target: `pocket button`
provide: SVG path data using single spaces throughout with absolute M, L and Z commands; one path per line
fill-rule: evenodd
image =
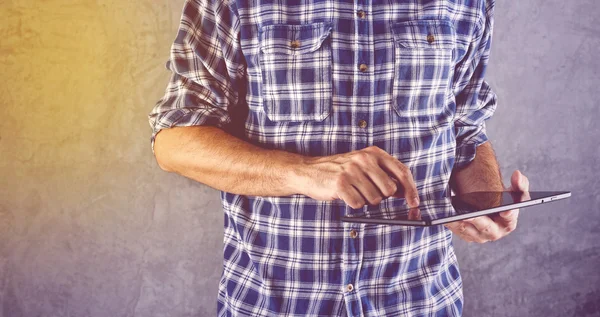
M 359 120 L 358 124 L 360 128 L 366 128 L 367 126 L 367 122 L 364 120 Z
M 431 44 L 432 43 L 434 42 L 435 38 L 434 36 L 430 34 L 430 35 L 427 36 L 427 42 Z

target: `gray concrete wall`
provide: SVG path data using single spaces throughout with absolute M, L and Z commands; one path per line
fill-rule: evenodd
M 149 128 L 145 116 L 164 90 L 169 75 L 163 66 L 175 34 L 183 0 L 82 1 L 51 0 L 45 1 L 0 1 L 0 146 L 0 317 L 67 316 L 214 316 L 217 281 L 221 271 L 222 221 L 218 192 L 182 177 L 161 172 L 153 159 L 149 147 Z M 532 190 L 573 190 L 572 199 L 522 211 L 517 231 L 500 241 L 483 245 L 457 244 L 466 300 L 465 316 L 600 316 L 600 181 L 599 111 L 600 56 L 600 3 L 595 0 L 582 1 L 534 0 L 530 1 L 498 1 L 494 45 L 488 79 L 499 95 L 499 108 L 488 129 L 507 181 L 513 169 L 520 169 L 530 178 Z

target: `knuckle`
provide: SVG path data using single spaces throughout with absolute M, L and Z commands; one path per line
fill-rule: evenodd
M 490 224 L 486 226 L 482 231 L 483 232 L 487 234 L 489 234 L 492 226 L 492 224 Z
M 517 226 L 516 223 L 512 223 L 514 224 L 509 224 L 506 228 L 505 226 L 505 231 L 509 232 L 509 233 L 514 231 L 514 229 L 515 231 Z
M 355 179 L 361 174 L 360 169 L 360 168 L 357 164 L 351 163 L 344 168 L 344 169 L 341 174 L 342 178 L 343 176 L 345 180 L 348 184 L 350 184 L 354 183 Z
M 392 182 L 385 182 L 384 186 L 381 188 L 381 192 L 385 197 L 390 196 L 396 192 L 396 185 Z
M 366 148 L 369 149 L 371 151 L 379 153 L 385 152 L 384 150 L 379 147 L 375 145 L 373 145 Z
M 367 155 L 364 159 L 363 164 L 367 164 L 366 165 L 371 167 L 371 168 L 379 166 L 377 157 L 374 155 Z
M 515 218 L 513 218 L 507 221 L 506 222 L 505 228 L 514 227 L 516 227 L 517 223 L 517 219 Z
M 385 193 L 383 193 L 387 196 L 390 196 L 394 194 L 397 190 L 397 185 L 394 183 L 388 183 L 387 187 L 385 189 Z
M 366 200 L 369 204 L 374 205 L 378 204 L 381 202 L 382 198 L 378 193 L 378 192 L 375 188 L 371 188 L 368 192 L 362 194 L 366 198 Z
M 369 159 L 370 155 L 369 152 L 363 151 L 361 151 L 357 153 L 356 154 L 354 157 L 356 161 L 363 162 Z
M 412 176 L 412 174 L 409 168 L 405 165 L 399 162 L 400 169 L 403 174 L 404 175 L 408 177 L 408 176 Z
M 352 161 L 348 162 L 345 169 L 346 173 L 353 174 L 360 170 L 360 163 L 357 161 Z
M 341 190 L 342 190 L 348 187 L 349 183 L 348 178 L 345 174 L 341 174 L 343 175 L 338 176 L 335 182 L 336 189 Z
M 370 199 L 369 202 L 372 205 L 379 205 L 377 204 L 381 203 L 382 199 L 380 198 L 372 198 L 374 199 Z
M 404 170 L 400 169 L 397 173 L 398 173 L 399 180 L 402 181 L 406 180 L 408 175 L 406 173 Z
M 397 165 L 400 173 L 404 176 L 405 174 L 406 176 L 409 171 L 409 170 L 407 166 L 398 161 L 397 160 Z
M 352 203 L 351 206 L 356 209 L 360 208 L 365 205 L 363 200 L 359 200 L 355 199 Z
M 496 235 L 492 235 L 490 238 L 491 241 L 496 241 L 502 238 L 504 236 L 500 234 L 494 234 Z

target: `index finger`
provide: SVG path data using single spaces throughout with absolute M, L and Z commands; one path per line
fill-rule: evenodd
M 391 174 L 399 181 L 403 188 L 404 196 L 408 203 L 410 207 L 417 207 L 419 204 L 419 198 L 413 176 L 409 168 L 393 157 L 389 156 L 390 157 L 381 161 L 380 164 L 387 172 Z

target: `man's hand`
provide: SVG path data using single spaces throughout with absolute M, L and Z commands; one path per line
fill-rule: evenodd
M 353 208 L 362 208 L 366 203 L 377 205 L 385 198 L 392 196 L 398 198 L 406 198 L 409 207 L 416 207 L 420 203 L 415 183 L 410 169 L 385 151 L 375 146 L 371 146 L 364 149 L 336 155 L 311 158 L 307 159 L 302 162 L 298 172 L 301 176 L 299 192 L 314 199 L 328 201 L 341 199 Z
M 445 225 L 449 229 L 464 240 L 470 242 L 484 243 L 490 241 L 495 241 L 507 235 L 516 229 L 519 212 L 519 209 L 512 210 L 501 212 L 497 215 L 489 216 L 483 216 L 450 223 Z M 513 192 L 522 192 L 525 197 L 521 197 L 522 200 L 529 199 L 529 180 L 520 171 L 516 170 L 511 177 L 511 185 L 507 190 Z

